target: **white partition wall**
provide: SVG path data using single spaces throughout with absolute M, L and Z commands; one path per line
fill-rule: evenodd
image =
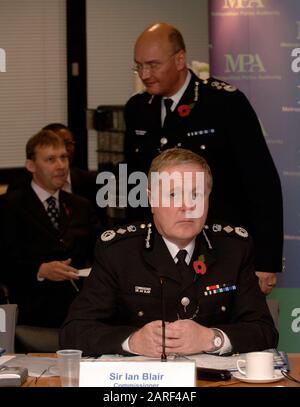
M 0 71 L 0 168 L 23 167 L 25 158 L 25 145 L 28 138 L 49 122 L 67 122 L 67 81 L 66 58 L 66 0 L 0 0 L 0 48 L 5 51 L 6 61 L 6 72 Z

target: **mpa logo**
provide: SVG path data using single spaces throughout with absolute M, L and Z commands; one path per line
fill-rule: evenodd
M 265 72 L 267 72 L 259 55 L 260 54 L 238 54 L 236 58 L 231 54 L 225 54 L 225 61 L 226 67 L 225 72 L 228 73 L 236 73 L 234 72 L 242 73 Z
M 0 48 L 0 73 L 2 72 L 6 72 L 6 54 L 4 49 Z
M 244 9 L 259 8 L 264 8 L 263 0 L 224 0 L 223 10 L 224 9 L 229 9 L 227 8 L 237 9 L 246 8 Z

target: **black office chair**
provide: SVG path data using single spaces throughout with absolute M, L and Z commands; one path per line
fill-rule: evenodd
M 8 345 L 3 346 L 7 351 L 19 353 L 28 353 L 32 352 L 37 353 L 49 353 L 54 352 L 59 349 L 59 329 L 57 328 L 37 327 L 39 326 L 19 325 L 16 323 L 17 319 L 17 304 L 9 304 L 10 302 L 9 290 L 7 286 L 1 283 L 0 284 L 0 302 L 6 303 L 2 307 L 9 317 L 6 318 L 14 323 L 13 338 L 10 334 L 10 340 L 6 339 L 6 344 L 10 343 L 8 350 Z M 12 338 L 14 339 L 14 343 L 12 342 Z M 12 332 L 11 328 L 9 332 Z
M 51 328 L 34 326 L 22 325 L 16 325 L 15 344 L 15 348 L 17 353 L 51 353 L 56 352 L 59 348 L 59 328 Z

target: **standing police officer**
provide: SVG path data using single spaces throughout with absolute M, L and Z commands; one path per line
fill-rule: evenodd
M 260 127 L 256 114 L 244 94 L 232 86 L 212 78 L 203 81 L 187 69 L 185 44 L 181 34 L 177 29 L 167 23 L 160 23 L 147 28 L 138 38 L 135 45 L 135 70 L 139 75 L 146 89 L 144 93 L 133 96 L 127 103 L 125 110 L 126 129 L 125 144 L 126 160 L 131 170 L 140 170 L 147 173 L 151 161 L 159 152 L 171 147 L 180 147 L 189 149 L 202 155 L 208 162 L 211 168 L 214 180 L 214 186 L 210 199 L 209 219 L 219 219 L 243 226 L 249 230 L 254 240 L 255 250 L 255 265 L 261 288 L 264 293 L 269 293 L 276 284 L 276 272 L 282 271 L 283 221 L 282 198 L 280 180 Z M 134 210 L 133 217 L 139 214 Z

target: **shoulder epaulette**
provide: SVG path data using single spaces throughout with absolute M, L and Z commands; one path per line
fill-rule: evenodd
M 148 223 L 144 222 L 144 223 L 139 222 L 137 223 L 131 224 L 123 226 L 118 226 L 114 228 L 106 230 L 100 235 L 99 240 L 105 243 L 109 244 L 116 241 L 120 240 L 120 239 L 132 237 L 138 235 L 145 234 L 148 226 Z
M 223 81 L 217 80 L 213 78 L 210 78 L 203 80 L 203 84 L 208 86 L 214 89 L 219 90 L 224 90 L 228 92 L 233 92 L 237 91 L 237 88 L 234 86 L 227 83 Z
M 216 234 L 220 234 L 228 236 L 238 237 L 239 238 L 246 239 L 250 236 L 247 230 L 239 226 L 235 226 L 228 224 L 214 223 L 210 225 L 205 225 L 204 229 L 208 230 L 213 233 Z

